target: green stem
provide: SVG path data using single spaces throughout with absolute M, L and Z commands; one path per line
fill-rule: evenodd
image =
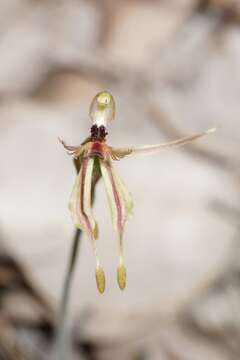
M 53 359 L 58 360 L 64 360 L 69 359 L 69 352 L 70 342 L 69 329 L 67 328 L 67 324 L 68 306 L 69 302 L 71 285 L 73 280 L 73 276 L 80 244 L 81 230 L 77 229 L 74 235 L 70 257 L 66 275 L 64 282 L 63 291 L 60 304 L 59 311 L 59 316 L 57 326 L 56 337 L 56 341 L 54 351 L 54 355 Z

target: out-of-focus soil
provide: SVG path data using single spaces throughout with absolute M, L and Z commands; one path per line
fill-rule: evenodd
M 240 116 L 240 47 L 239 6 L 237 1 L 197 1 L 193 0 L 169 1 L 123 1 L 119 2 L 78 0 L 58 1 L 2 0 L 0 6 L 0 161 L 1 165 L 0 188 L 0 226 L 4 247 L 17 254 L 54 306 L 59 300 L 73 233 L 73 227 L 67 207 L 68 199 L 75 176 L 73 165 L 57 141 L 58 135 L 71 144 L 79 144 L 88 134 L 91 123 L 88 117 L 88 106 L 95 93 L 102 89 L 109 89 L 117 100 L 117 119 L 109 127 L 108 142 L 116 146 L 149 144 L 172 139 L 217 126 L 216 133 L 185 147 L 143 157 L 124 159 L 114 165 L 133 195 L 135 206 L 134 215 L 127 226 L 124 238 L 127 270 L 127 289 L 121 294 L 116 284 L 117 240 L 111 222 L 103 186 L 98 185 L 94 210 L 100 226 L 99 250 L 107 278 L 107 291 L 101 298 L 97 292 L 94 279 L 94 259 L 89 241 L 83 237 L 72 293 L 71 314 L 76 326 L 77 339 L 96 344 L 94 355 L 97 359 L 146 359 L 188 360 L 208 359 L 215 360 L 240 359 L 239 337 L 240 321 L 238 314 L 239 304 L 239 221 L 240 207 L 239 164 L 240 125 L 237 120 Z

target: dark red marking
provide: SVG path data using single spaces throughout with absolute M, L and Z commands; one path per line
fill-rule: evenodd
M 97 141 L 95 140 L 101 141 L 105 141 L 105 139 L 108 134 L 106 130 L 105 126 L 101 125 L 99 128 L 95 123 L 91 128 L 91 137 L 92 141 Z
M 92 144 L 90 151 L 90 156 L 97 156 L 101 158 L 104 158 L 104 146 L 102 142 L 98 141 L 94 141 Z

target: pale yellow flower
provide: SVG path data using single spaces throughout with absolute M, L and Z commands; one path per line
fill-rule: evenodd
M 98 227 L 92 212 L 91 200 L 92 188 L 99 176 L 103 178 L 111 212 L 113 225 L 118 235 L 119 263 L 117 270 L 117 278 L 120 289 L 124 289 L 126 285 L 126 271 L 123 259 L 123 234 L 125 225 L 131 214 L 133 207 L 133 203 L 131 195 L 123 182 L 115 171 L 112 165 L 112 160 L 118 160 L 126 156 L 128 156 L 157 151 L 171 147 L 185 144 L 190 142 L 215 131 L 215 129 L 210 129 L 204 132 L 172 141 L 164 143 L 139 147 L 117 148 L 109 146 L 106 141 L 107 132 L 105 127 L 115 118 L 115 102 L 113 97 L 109 92 L 105 91 L 97 94 L 92 101 L 89 114 L 92 120 L 91 134 L 80 146 L 68 146 L 65 142 L 61 140 L 63 145 L 74 158 L 78 160 L 79 170 L 70 198 L 69 207 L 75 226 L 85 232 L 91 241 L 94 250 L 96 261 L 96 280 L 98 289 L 102 294 L 105 289 L 105 277 L 103 269 L 102 269 L 97 251 Z

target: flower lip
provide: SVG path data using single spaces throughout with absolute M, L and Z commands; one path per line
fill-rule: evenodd
M 89 152 L 89 156 L 92 157 L 96 156 L 102 159 L 104 159 L 105 156 L 104 155 L 105 151 L 104 146 L 102 142 L 95 140 L 97 141 L 92 142 L 91 148 L 90 148 Z
M 104 159 L 104 157 L 102 153 L 97 151 L 90 151 L 92 152 L 88 155 L 91 157 L 98 157 L 102 159 Z

